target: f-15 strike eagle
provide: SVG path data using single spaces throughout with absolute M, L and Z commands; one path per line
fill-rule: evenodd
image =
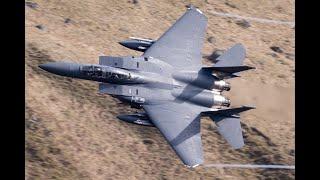
M 242 44 L 236 44 L 219 57 L 213 66 L 205 67 L 202 64 L 201 50 L 203 45 L 207 21 L 206 16 L 198 9 L 192 6 L 157 40 L 147 40 L 150 44 L 144 51 L 143 55 L 139 57 L 127 56 L 121 57 L 99 56 L 99 64 L 80 64 L 68 62 L 56 62 L 39 65 L 39 67 L 47 71 L 58 75 L 94 81 L 99 81 L 99 93 L 107 94 L 131 105 L 131 107 L 144 110 L 140 113 L 124 115 L 118 115 L 119 120 L 147 126 L 154 126 L 159 129 L 161 133 L 182 161 L 188 167 L 195 167 L 203 163 L 203 154 L 200 130 L 200 118 L 204 116 L 210 117 L 216 124 L 219 132 L 234 149 L 241 148 L 244 144 L 239 113 L 252 109 L 254 107 L 244 106 L 230 108 L 230 100 L 222 95 L 222 91 L 230 89 L 230 84 L 223 80 L 240 76 L 237 73 L 254 68 L 242 64 L 245 58 L 245 50 Z

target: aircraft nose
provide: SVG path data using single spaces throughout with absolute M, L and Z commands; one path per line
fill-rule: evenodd
M 48 63 L 39 65 L 40 68 L 51 73 L 63 76 L 74 77 L 78 74 L 80 65 L 75 63 L 61 62 L 52 62 Z

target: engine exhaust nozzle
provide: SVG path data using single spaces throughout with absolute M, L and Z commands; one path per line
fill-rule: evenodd
M 216 89 L 224 91 L 223 90 L 229 91 L 231 88 L 231 87 L 230 83 L 226 82 L 222 80 L 218 80 L 220 81 L 215 81 L 213 85 L 212 89 Z
M 227 98 L 221 95 L 219 95 L 215 94 L 213 98 L 214 100 L 214 105 L 219 106 L 224 106 L 228 107 L 232 104 L 231 103 L 230 99 Z

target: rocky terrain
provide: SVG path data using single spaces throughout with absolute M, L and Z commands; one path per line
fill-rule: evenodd
M 203 118 L 201 124 L 202 140 L 206 164 L 219 163 L 254 164 L 283 164 L 294 165 L 295 148 L 294 141 L 295 135 L 294 102 L 294 70 L 295 28 L 290 26 L 241 20 L 228 17 L 220 17 L 210 13 L 215 11 L 274 20 L 294 21 L 294 1 L 288 0 L 251 1 L 237 0 L 232 1 L 226 0 L 182 1 L 161 0 L 157 1 L 149 0 L 84 0 L 80 1 L 72 0 L 28 0 L 25 7 L 26 13 L 25 75 L 26 89 L 25 129 L 26 139 L 25 143 L 26 179 L 294 179 L 295 172 L 290 170 L 244 169 L 227 169 L 209 168 L 204 165 L 194 169 L 186 169 L 156 128 L 148 128 L 118 121 L 115 115 L 135 111 L 107 95 L 98 94 L 98 84 L 93 82 L 78 80 L 52 75 L 38 68 L 39 64 L 54 61 L 67 60 L 84 63 L 97 63 L 99 55 L 121 56 L 130 55 L 138 56 L 142 54 L 125 48 L 117 43 L 131 36 L 156 39 L 174 23 L 185 11 L 185 6 L 191 3 L 201 9 L 208 18 L 208 25 L 205 43 L 202 52 L 206 57 L 216 50 L 225 50 L 236 43 L 241 43 L 246 47 L 247 53 L 246 64 L 258 68 L 242 73 L 242 77 L 230 80 L 232 87 L 230 92 L 225 93 L 232 101 L 232 106 L 243 105 L 253 105 L 258 108 L 242 114 L 242 123 L 246 146 L 239 150 L 232 150 L 217 132 L 214 124 L 211 120 Z M 213 63 L 204 57 L 203 62 L 206 66 Z

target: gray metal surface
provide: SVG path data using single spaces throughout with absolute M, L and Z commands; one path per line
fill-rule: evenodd
M 246 56 L 246 52 L 244 47 L 242 44 L 238 43 L 239 44 L 236 44 L 229 49 L 223 54 L 217 58 L 217 62 L 218 61 L 214 66 L 215 67 L 226 67 L 235 66 L 239 66 L 243 65 L 243 61 L 244 61 Z
M 201 67 L 201 62 L 202 58 L 201 51 L 203 45 L 206 29 L 207 23 L 207 19 L 198 9 L 192 8 L 188 9 L 186 13 L 176 21 L 176 23 L 167 30 L 142 56 L 148 57 L 149 56 L 157 58 L 173 66 L 177 69 L 192 70 L 199 70 Z
M 240 121 L 240 118 L 226 117 L 216 123 L 219 132 L 232 147 L 232 148 L 237 149 L 242 148 L 240 147 L 244 146 L 244 142 L 242 132 Z
M 160 131 L 165 138 L 181 159 L 183 163 L 191 167 L 193 167 L 203 163 L 203 155 L 201 138 L 200 131 L 200 114 L 197 106 L 189 104 L 185 102 L 168 102 L 158 105 L 146 105 L 142 108 L 147 112 L 153 123 Z

